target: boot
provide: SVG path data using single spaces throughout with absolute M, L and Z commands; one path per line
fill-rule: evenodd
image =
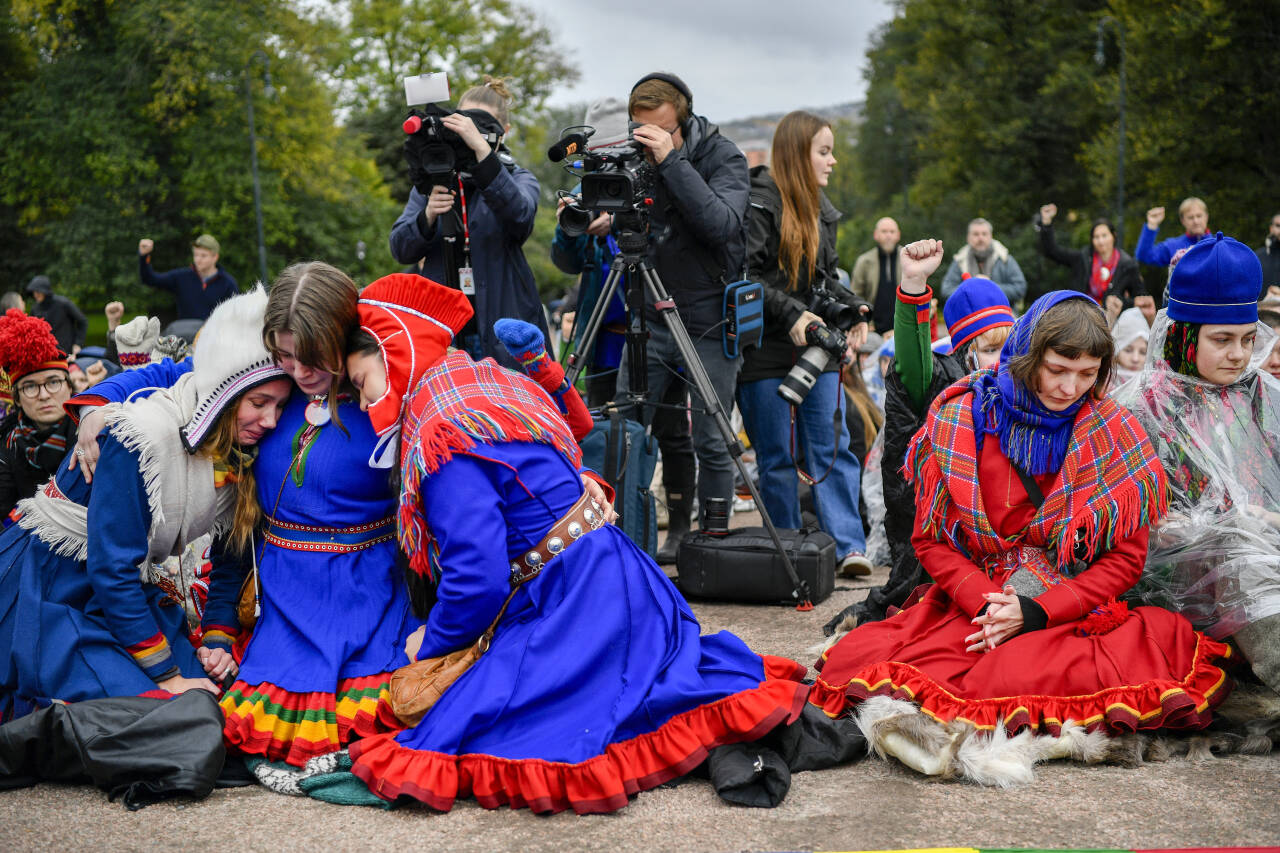
M 679 545 L 691 528 L 692 495 L 667 491 L 668 522 L 666 538 L 656 557 L 656 562 L 660 565 L 675 564 Z

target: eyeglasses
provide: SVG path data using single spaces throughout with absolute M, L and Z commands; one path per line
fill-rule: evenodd
M 30 400 L 38 397 L 42 389 L 52 396 L 58 394 L 67 383 L 66 379 L 59 377 L 52 377 L 47 379 L 42 383 L 31 382 L 20 385 L 16 389 L 23 398 Z

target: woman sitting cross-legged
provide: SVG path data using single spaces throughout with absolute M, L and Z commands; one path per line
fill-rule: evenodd
M 1142 575 L 1150 526 L 1166 512 L 1165 473 L 1135 418 L 1104 395 L 1113 353 L 1104 312 L 1084 294 L 1061 290 L 1041 297 L 1015 324 L 996 368 L 976 372 L 945 389 L 932 404 L 924 427 L 912 441 L 906 461 L 916 492 L 915 551 L 935 583 L 921 599 L 884 621 L 861 625 L 825 653 L 810 700 L 834 716 L 856 707 L 876 747 L 928 773 L 953 773 L 954 752 L 974 730 L 1061 734 L 1068 754 L 1076 754 L 1073 723 L 1109 733 L 1158 728 L 1197 729 L 1208 724 L 1212 707 L 1226 695 L 1228 680 L 1216 662 L 1231 655 L 1228 647 L 1198 634 L 1184 617 L 1161 609 L 1116 602 Z M 873 714 L 914 717 L 914 725 L 876 724 L 870 719 Z M 944 724 L 939 740 L 919 736 L 932 722 Z
M 18 504 L 19 521 L 0 538 L 0 701 L 15 716 L 38 706 L 108 697 L 216 688 L 207 675 L 219 680 L 236 670 L 230 654 L 213 643 L 196 651 L 189 643 L 184 609 L 167 601 L 152 572 L 152 565 L 182 552 L 188 542 L 213 531 L 218 554 L 245 548 L 259 516 L 252 467 L 260 439 L 274 428 L 293 387 L 260 341 L 267 295 L 260 289 L 224 302 L 211 315 L 195 348 L 193 370 L 168 389 L 136 402 L 105 407 L 106 429 L 92 486 L 66 462 L 40 492 Z
M 458 796 L 473 796 L 483 807 L 528 807 L 535 811 L 611 812 L 626 805 L 629 796 L 694 770 L 715 746 L 756 739 L 799 716 L 804 707 L 803 667 L 789 660 L 759 656 L 727 631 L 701 637 L 699 623 L 662 571 L 617 528 L 607 523 L 582 486 L 580 451 L 554 402 L 536 383 L 487 359 L 477 362 L 461 351 L 445 353 L 451 337 L 471 316 L 465 298 L 446 287 L 403 276 L 390 276 L 367 287 L 359 303 L 361 329 L 352 336 L 347 368 L 377 431 L 402 421 L 399 535 L 413 569 L 438 580 L 437 599 L 423 631 L 413 634 L 406 648 L 410 661 L 422 661 L 472 647 L 490 630 L 491 646 L 430 706 L 415 707 L 416 725 L 400 733 L 368 736 L 352 745 L 353 772 L 385 800 L 408 798 L 448 811 Z

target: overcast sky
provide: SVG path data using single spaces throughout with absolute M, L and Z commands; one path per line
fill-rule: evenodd
M 537 12 L 583 75 L 574 87 L 561 87 L 549 101 L 555 105 L 586 102 L 611 94 L 625 99 L 633 83 L 654 69 L 674 72 L 687 82 L 694 96 L 695 111 L 719 122 L 805 107 L 819 107 L 863 99 L 864 55 L 870 34 L 893 14 L 890 0 L 738 0 L 643 0 L 637 3 L 614 0 L 520 0 Z

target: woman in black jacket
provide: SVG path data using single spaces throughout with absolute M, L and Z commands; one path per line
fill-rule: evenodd
M 805 111 L 786 114 L 777 127 L 772 148 L 773 174 L 764 166 L 752 170 L 747 250 L 749 275 L 765 285 L 765 327 L 762 345 L 746 352 L 738 386 L 738 403 L 757 458 L 763 502 L 773 521 L 783 528 L 800 528 L 797 467 L 793 452 L 803 455 L 821 527 L 834 537 L 843 570 L 868 575 L 872 566 L 864 556 L 865 540 L 858 507 L 861 473 L 859 461 L 851 452 L 843 414 L 844 398 L 839 380 L 842 358 L 831 357 L 800 405 L 793 407 L 777 393 L 800 354 L 818 337 L 832 333 L 843 342 L 847 333 L 832 322 L 840 307 L 853 322 L 848 341 L 856 345 L 865 334 L 865 304 L 837 283 L 836 227 L 840 215 L 822 192 L 834 163 L 832 130 L 826 121 Z
M 1090 295 L 1104 308 L 1112 325 L 1122 310 L 1151 299 L 1140 276 L 1137 261 L 1119 248 L 1117 235 L 1113 224 L 1105 218 L 1095 220 L 1091 229 L 1091 246 L 1080 250 L 1062 248 L 1056 243 L 1052 222 L 1057 212 L 1056 204 L 1047 204 L 1041 207 L 1035 226 L 1039 234 L 1039 250 L 1048 258 L 1071 269 L 1072 273 L 1070 288 Z

